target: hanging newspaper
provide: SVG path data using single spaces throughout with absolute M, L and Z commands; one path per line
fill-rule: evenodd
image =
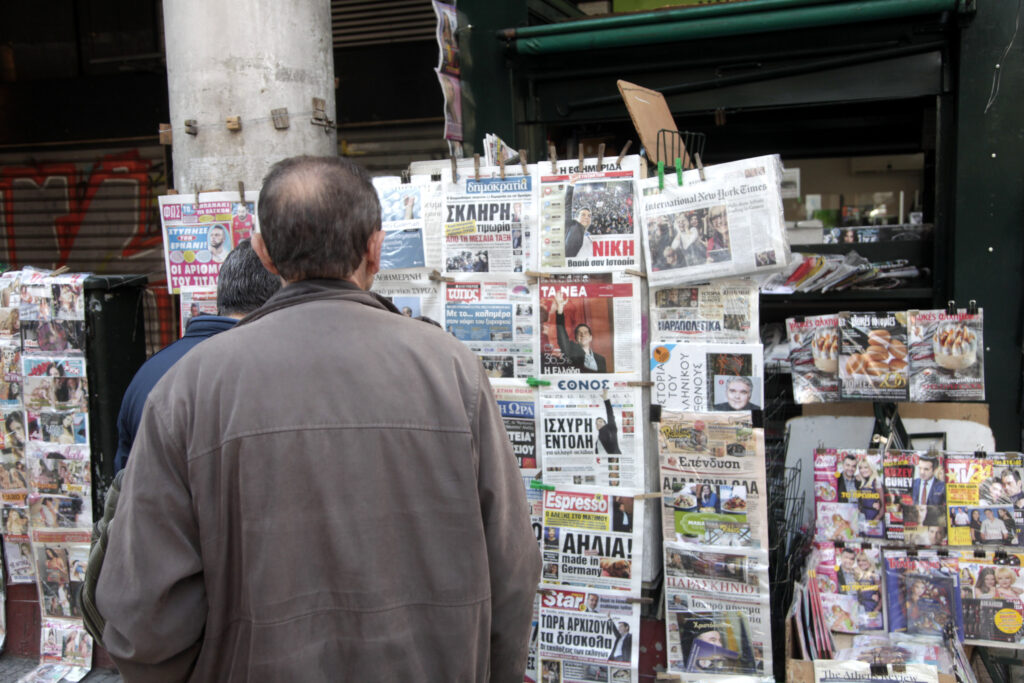
M 237 192 L 218 192 L 200 193 L 198 206 L 195 195 L 168 195 L 159 197 L 164 245 L 164 253 L 169 293 L 177 294 L 182 286 L 215 286 L 220 268 L 233 246 L 258 231 L 256 212 L 257 191 L 246 191 L 244 203 Z
M 683 470 L 708 470 L 737 471 L 743 469 L 743 461 L 748 458 L 754 458 L 759 452 L 750 412 L 694 413 L 664 410 L 658 427 L 659 453 L 665 456 L 667 467 Z
M 441 284 L 430 279 L 430 275 L 424 271 L 390 271 L 376 274 L 371 290 L 390 300 L 404 315 L 414 318 L 426 317 L 439 323 L 443 318 L 443 307 L 441 301 Z
M 664 549 L 666 574 L 665 587 L 666 638 L 669 671 L 680 673 L 683 680 L 708 680 L 705 676 L 745 676 L 744 680 L 772 680 L 772 655 L 767 552 L 736 549 L 726 552 L 705 552 L 667 542 Z
M 840 393 L 843 400 L 907 401 L 909 396 L 908 383 L 907 315 L 904 311 L 855 313 L 845 312 L 839 313 L 840 349 Z
M 962 551 L 957 554 L 961 580 L 963 618 L 965 633 L 964 644 L 1010 648 L 1024 649 L 1024 566 L 1024 554 L 1012 554 L 978 553 L 974 551 Z
M 180 335 L 184 335 L 191 320 L 202 315 L 218 315 L 217 294 L 217 287 L 181 287 L 179 291 L 180 295 Z
M 861 661 L 815 660 L 814 665 L 814 683 L 851 683 L 865 681 L 873 683 L 939 683 L 938 670 L 932 665 L 915 663 L 895 665 L 875 664 Z M 883 667 L 884 673 L 880 671 L 877 667 Z
M 534 482 L 540 483 L 534 477 L 521 470 L 531 524 L 539 550 L 543 548 L 542 542 L 543 530 L 543 497 L 544 489 L 539 486 L 533 486 Z
M 531 626 L 526 665 L 524 672 L 523 683 L 538 683 L 539 680 L 538 669 L 539 664 L 537 654 L 537 649 L 539 637 L 539 616 L 541 593 L 536 593 L 534 600 L 534 605 Z
M 617 385 L 598 393 L 593 389 L 610 386 L 607 381 L 595 381 L 588 383 L 595 388 L 588 390 L 576 389 L 581 384 L 576 380 L 556 380 L 551 390 L 542 391 L 539 396 L 540 433 L 539 440 L 544 483 L 595 486 L 614 486 L 644 490 L 644 462 L 643 429 L 639 426 L 642 419 L 642 393 L 640 389 Z
M 952 661 L 941 638 L 926 636 L 913 636 L 902 633 L 872 633 L 857 635 L 852 640 L 852 647 L 841 649 L 834 657 L 839 660 L 855 660 L 866 663 L 891 664 L 927 664 L 936 667 L 940 673 L 951 673 Z
M 463 140 L 463 125 L 461 99 L 461 83 L 458 77 L 451 76 L 435 69 L 438 78 L 441 86 L 444 99 L 444 116 L 445 120 L 444 139 L 459 141 Z
M 652 340 L 670 342 L 718 342 L 760 344 L 759 330 L 758 293 L 757 285 L 748 280 L 728 280 L 698 286 L 662 288 L 652 293 L 650 333 Z
M 525 476 L 533 477 L 539 472 L 539 452 L 537 446 L 537 399 L 536 390 L 522 382 L 511 380 L 492 380 L 492 389 L 516 458 L 520 469 Z
M 960 308 L 954 315 L 942 310 L 910 311 L 908 315 L 910 354 L 910 401 L 981 401 L 985 400 L 984 374 L 983 313 L 980 309 L 973 315 Z
M 662 499 L 662 522 L 664 539 L 690 545 L 768 548 L 767 498 L 763 429 L 754 429 L 752 437 L 736 444 L 733 456 L 694 456 L 695 429 L 687 416 L 663 410 L 659 438 L 659 458 Z M 746 430 L 739 422 L 737 430 Z
M 851 528 L 852 538 L 879 539 L 884 537 L 883 457 L 881 453 L 850 449 L 816 449 L 814 458 L 815 502 L 819 528 L 831 531 L 817 540 L 847 541 L 852 539 L 848 535 L 843 520 L 856 518 L 856 524 Z M 838 512 L 840 519 L 829 518 Z
M 662 179 L 654 177 L 640 181 L 645 231 L 644 241 L 649 283 L 653 287 L 693 283 L 729 276 L 766 273 L 781 269 L 787 265 L 790 251 L 785 231 L 780 187 L 781 165 L 777 155 L 753 158 L 707 167 L 703 182 L 697 171 L 684 172 L 681 186 L 674 173 Z
M 831 402 L 838 401 L 840 397 L 839 384 L 839 355 L 840 345 L 837 315 L 813 316 L 788 318 L 786 322 L 789 345 L 789 361 L 791 370 L 794 401 L 799 404 Z
M 544 492 L 543 562 L 542 583 L 553 585 L 620 589 L 639 597 L 641 588 L 643 547 L 644 505 L 629 495 L 623 496 L 605 489 L 571 488 Z
M 540 280 L 540 375 L 580 374 L 639 378 L 641 371 L 642 334 L 641 329 L 640 283 L 634 276 L 620 273 L 607 273 L 588 275 L 554 275 Z
M 958 561 L 955 557 L 940 556 L 936 551 L 922 550 L 911 556 L 906 550 L 886 550 L 883 555 L 885 597 L 888 631 L 893 632 L 904 632 L 918 635 L 943 636 L 948 625 L 954 627 L 961 643 L 964 637 L 961 584 Z
M 944 480 L 944 456 L 938 452 L 912 451 L 890 451 L 884 454 L 885 528 L 885 539 L 892 541 L 900 541 L 907 545 L 930 546 L 947 545 L 947 523 L 946 484 Z
M 444 283 L 444 328 L 465 344 L 479 356 L 488 376 L 492 378 L 524 378 L 535 375 L 535 334 L 536 318 L 533 295 L 524 278 L 491 275 L 482 280 L 462 280 Z
M 650 365 L 652 386 L 651 403 L 660 404 L 664 409 L 693 412 L 760 410 L 763 403 L 763 347 L 759 344 L 716 344 L 665 343 L 652 345 Z
M 421 268 L 426 266 L 425 247 L 425 232 L 426 228 L 425 203 L 429 190 L 418 183 L 403 183 L 399 177 L 375 177 L 372 182 L 380 200 L 382 229 L 385 235 L 381 251 L 381 271 L 411 268 Z
M 640 624 L 639 604 L 628 602 L 628 596 L 621 591 L 610 590 L 553 588 L 542 591 L 538 649 L 540 681 L 588 681 L 638 683 Z
M 945 465 L 945 476 L 949 545 L 966 546 L 994 545 L 1021 548 L 1024 544 L 1024 493 L 1021 482 L 1024 477 L 1024 456 L 1019 453 L 948 454 Z
M 439 60 L 437 69 L 444 73 L 459 76 L 461 71 L 458 41 L 456 40 L 458 26 L 456 8 L 454 4 L 446 4 L 433 0 L 432 5 L 438 20 L 436 34 L 439 47 Z
M 538 204 L 540 208 L 539 267 L 544 272 L 587 272 L 619 270 L 640 267 L 640 247 L 637 229 L 636 182 L 639 176 L 639 157 L 635 155 L 622 158 L 621 164 L 615 159 L 602 160 L 600 171 L 597 159 L 585 159 L 582 171 L 577 160 L 569 159 L 557 162 L 557 172 L 551 173 L 551 165 L 537 164 L 539 173 Z
M 444 200 L 442 218 L 444 271 L 450 273 L 468 272 L 483 273 L 519 273 L 528 268 L 532 258 L 530 226 L 535 222 L 533 191 L 534 179 L 532 175 L 513 174 L 519 167 L 510 167 L 502 179 L 499 167 L 480 168 L 480 175 L 459 175 L 457 184 L 446 183 L 444 187 Z

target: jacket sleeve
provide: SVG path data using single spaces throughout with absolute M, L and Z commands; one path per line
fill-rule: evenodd
M 522 479 L 496 403 L 489 384 L 479 372 L 476 417 L 473 431 L 479 463 L 478 486 L 489 564 L 491 597 L 490 682 L 495 683 L 520 683 L 523 678 L 530 634 L 534 601 L 540 576 L 541 564 L 540 551 L 531 525 Z
M 577 351 L 578 345 L 574 342 L 569 340 L 565 324 L 565 318 L 564 313 L 556 313 L 556 334 L 559 350 L 565 358 L 574 364 L 580 361 L 576 359 L 578 355 Z
M 164 424 L 160 409 L 152 400 L 147 403 L 123 481 L 117 512 L 108 528 L 109 537 L 103 569 L 96 586 L 96 606 L 106 620 L 102 639 L 126 681 L 186 681 L 198 655 L 207 615 L 207 604 L 202 571 L 199 536 L 188 485 L 186 450 L 179 439 L 174 438 Z

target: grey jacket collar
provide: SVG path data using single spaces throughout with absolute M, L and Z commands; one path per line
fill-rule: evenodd
M 332 299 L 350 301 L 377 308 L 401 315 L 400 311 L 387 299 L 373 292 L 363 290 L 353 283 L 345 280 L 331 279 L 310 279 L 291 283 L 283 287 L 266 301 L 261 307 L 245 316 L 237 325 L 244 325 L 279 310 L 307 302 Z

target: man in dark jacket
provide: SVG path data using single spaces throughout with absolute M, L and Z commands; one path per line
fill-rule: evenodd
M 594 334 L 591 327 L 585 323 L 577 324 L 574 331 L 575 340 L 570 340 L 565 325 L 564 309 L 568 301 L 567 295 L 560 292 L 555 295 L 556 317 L 556 335 L 560 352 L 570 363 L 582 373 L 609 373 L 605 357 L 593 351 Z
M 260 229 L 252 244 L 269 270 L 282 276 L 287 284 L 257 311 L 185 355 L 150 393 L 129 463 L 96 594 L 98 611 L 105 617 L 104 640 L 125 681 L 481 681 L 517 683 L 522 680 L 541 563 L 519 471 L 489 383 L 475 354 L 442 330 L 401 315 L 391 303 L 368 291 L 381 259 L 380 205 L 366 171 L 344 158 L 297 157 L 275 164 L 264 181 L 258 205 Z
M 605 389 L 602 396 L 606 411 L 607 420 L 597 418 L 596 425 L 598 428 L 598 444 L 595 448 L 597 453 L 602 453 L 614 455 L 621 453 L 618 441 L 618 429 L 615 419 L 613 407 L 608 396 L 608 391 Z
M 246 239 L 229 253 L 219 273 L 217 289 L 218 316 L 200 315 L 192 317 L 182 338 L 156 353 L 140 367 L 125 392 L 118 416 L 118 446 L 115 458 L 115 473 L 125 466 L 142 417 L 143 408 L 151 390 L 172 366 L 199 343 L 234 326 L 239 319 L 258 308 L 281 287 L 280 279 L 266 270 Z

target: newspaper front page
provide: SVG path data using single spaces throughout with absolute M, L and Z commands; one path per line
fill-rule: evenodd
M 217 292 L 216 287 L 181 287 L 179 291 L 180 295 L 179 319 L 180 325 L 180 335 L 184 336 L 188 325 L 192 319 L 202 315 L 218 315 Z
M 640 267 L 640 239 L 637 228 L 636 183 L 639 176 L 639 156 L 623 157 L 621 164 L 615 159 L 604 160 L 599 171 L 597 159 L 585 159 L 582 171 L 578 160 L 568 159 L 557 162 L 557 172 L 552 173 L 551 164 L 537 164 L 539 220 L 538 264 L 541 271 L 557 273 L 605 272 Z
M 640 596 L 642 575 L 644 506 L 630 495 L 619 495 L 618 490 L 575 488 L 544 492 L 544 521 L 542 549 L 543 565 L 542 584 L 625 590 L 636 596 Z
M 423 184 L 410 182 L 406 183 L 396 177 L 377 177 L 372 180 L 381 204 L 381 227 L 385 234 L 381 252 L 381 271 L 426 267 L 426 204 L 430 196 L 430 189 Z
M 788 264 L 790 251 L 786 236 L 780 189 L 781 162 L 773 155 L 710 166 L 705 169 L 706 180 L 701 180 L 698 171 L 684 172 L 681 186 L 674 174 L 665 176 L 664 181 L 654 176 L 640 181 L 644 222 L 644 244 L 649 283 L 653 287 L 702 282 L 710 279 L 740 275 L 769 273 L 783 268 Z
M 554 275 L 540 279 L 539 292 L 539 367 L 542 376 L 561 375 L 595 375 L 599 378 L 639 378 L 642 371 L 641 358 L 642 350 L 640 280 L 634 276 L 622 273 L 605 273 L 586 275 Z
M 763 430 L 755 428 L 745 442 L 738 442 L 731 456 L 726 446 L 726 455 L 705 455 L 694 448 L 694 427 L 691 417 L 671 411 L 663 411 L 659 432 L 659 459 L 661 483 L 663 536 L 665 540 L 700 547 L 714 546 L 768 548 L 767 497 Z M 737 425 L 736 429 L 744 435 L 746 428 Z
M 444 314 L 443 327 L 477 354 L 489 378 L 525 378 L 535 375 L 536 339 L 536 322 L 535 299 L 524 277 L 491 275 L 480 280 L 460 279 L 454 282 L 445 282 L 443 288 Z
M 479 175 L 459 175 L 457 183 L 444 183 L 443 228 L 443 264 L 446 273 L 521 273 L 528 269 L 532 256 L 532 226 L 536 220 L 534 205 L 534 178 L 532 174 L 513 174 L 519 167 L 508 167 L 503 179 L 498 167 L 481 168 Z
M 628 596 L 623 591 L 575 588 L 551 588 L 542 590 L 538 641 L 539 675 L 542 682 L 575 683 L 638 683 L 640 627 L 640 609 L 638 604 L 628 602 Z
M 592 388 L 584 390 L 577 379 L 556 380 L 550 390 L 546 388 L 539 395 L 540 432 L 539 440 L 544 483 L 560 485 L 614 486 L 644 490 L 644 448 L 642 420 L 642 394 L 640 389 L 618 385 L 607 388 L 610 383 L 596 380 L 588 383 Z
M 815 660 L 814 665 L 814 683 L 851 683 L 865 681 L 876 683 L 939 683 L 938 671 L 934 665 L 911 663 L 899 665 L 884 665 L 886 673 L 875 673 L 871 663 L 861 661 Z
M 518 464 L 523 475 L 532 478 L 539 472 L 540 464 L 539 450 L 537 446 L 537 391 L 523 382 L 512 380 L 491 380 L 492 389 L 498 406 Z
M 669 410 L 695 412 L 760 410 L 763 405 L 763 347 L 759 344 L 721 344 L 651 343 L 650 376 L 652 382 L 651 401 Z
M 246 191 L 244 203 L 238 192 L 216 192 L 200 193 L 198 206 L 195 194 L 162 196 L 158 197 L 163 234 L 165 263 L 169 293 L 178 294 L 180 287 L 215 286 L 221 265 L 233 247 L 259 230 L 256 206 L 259 191 Z
M 696 286 L 662 288 L 652 292 L 650 316 L 650 338 L 657 341 L 672 342 L 718 342 L 760 344 L 759 325 L 758 288 L 752 281 L 739 279 L 722 281 Z
M 371 291 L 387 298 L 406 316 L 415 318 L 426 317 L 439 323 L 443 318 L 443 312 L 441 283 L 430 279 L 429 273 L 421 270 L 399 271 L 380 272 L 375 276 Z

